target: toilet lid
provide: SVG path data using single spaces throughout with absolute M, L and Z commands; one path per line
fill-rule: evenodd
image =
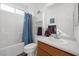
M 35 48 L 37 45 L 35 43 L 31 43 L 27 45 L 23 48 L 26 49 Z

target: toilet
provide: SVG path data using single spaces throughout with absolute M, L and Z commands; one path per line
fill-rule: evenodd
M 37 52 L 37 36 L 35 34 L 34 39 L 34 43 L 30 43 L 30 44 L 24 46 L 24 53 L 26 53 L 28 57 L 29 56 L 35 56 Z
M 24 51 L 27 55 L 28 56 L 35 56 L 36 54 L 36 50 L 37 44 L 35 43 L 31 43 L 29 44 L 24 47 Z

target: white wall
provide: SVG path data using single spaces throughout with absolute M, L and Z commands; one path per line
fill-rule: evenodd
M 22 37 L 23 25 L 23 20 L 24 22 L 23 17 L 24 16 L 16 14 L 7 12 L 5 11 L 0 10 L 0 47 L 4 47 L 10 45 L 18 43 L 22 41 Z
M 74 24 L 74 33 L 76 40 L 78 43 L 79 45 L 79 4 L 75 4 L 76 8 L 75 6 L 75 11 Z
M 74 35 L 76 39 L 78 35 L 78 26 L 79 28 L 78 19 L 78 4 L 75 4 L 74 15 Z
M 42 9 L 43 5 L 42 3 L 42 5 L 38 3 L 34 4 L 36 3 L 32 4 L 27 4 L 28 7 L 27 12 L 31 13 L 33 17 L 32 16 L 32 21 L 33 25 L 32 23 L 33 29 L 32 27 L 33 31 L 33 38 L 36 34 L 37 36 L 37 30 L 38 26 L 42 26 L 42 19 L 43 21 L 42 11 L 43 7 Z M 38 14 L 37 11 L 40 10 L 42 12 Z M 35 38 L 34 37 L 34 39 L 35 39 Z
M 57 27 L 58 28 L 67 34 L 71 36 L 73 36 L 73 31 L 74 33 L 73 28 L 73 16 L 74 4 L 73 3 L 67 4 L 68 3 L 64 4 L 59 4 L 53 5 L 48 8 L 47 9 L 45 12 L 45 16 L 43 17 L 45 17 L 44 21 L 44 25 L 45 31 L 49 23 L 49 19 L 53 17 L 54 17 L 56 21 Z
M 74 26 L 77 26 L 78 24 L 78 3 L 75 3 L 74 6 Z

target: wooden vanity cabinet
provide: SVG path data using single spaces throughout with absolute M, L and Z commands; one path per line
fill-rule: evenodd
M 72 54 L 59 49 L 49 45 L 42 42 L 38 41 L 37 54 L 37 56 L 75 56 Z

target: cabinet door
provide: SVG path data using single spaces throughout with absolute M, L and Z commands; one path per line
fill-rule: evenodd
M 49 54 L 48 54 L 44 51 L 42 49 L 38 48 L 37 51 L 37 56 L 49 56 Z
M 73 54 L 69 53 L 59 49 L 49 45 L 41 42 L 39 40 L 38 45 L 39 48 L 38 49 L 40 48 L 41 49 L 47 53 L 51 56 L 73 56 Z M 41 52 L 40 54 L 42 54 Z

